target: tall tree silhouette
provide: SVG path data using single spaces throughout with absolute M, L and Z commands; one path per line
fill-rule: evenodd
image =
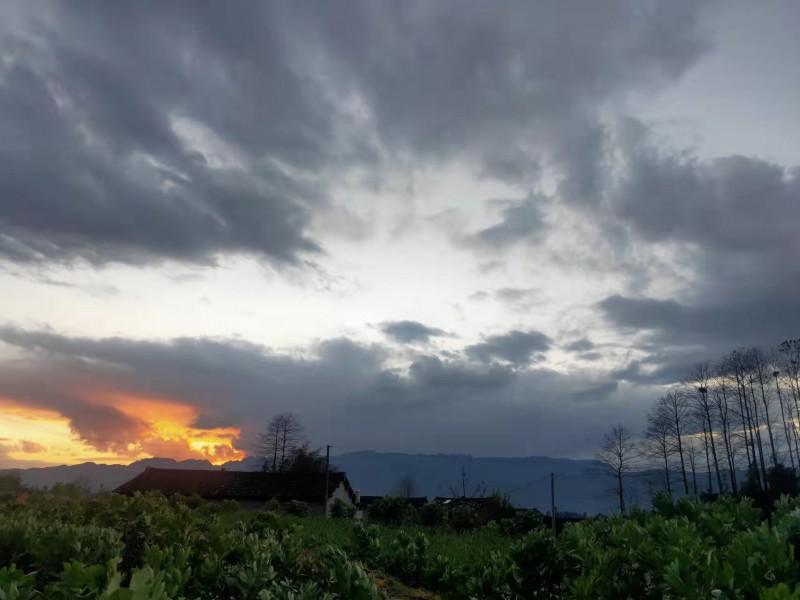
M 626 514 L 626 507 L 624 487 L 624 478 L 633 468 L 638 452 L 638 447 L 630 430 L 622 425 L 617 425 L 608 433 L 603 436 L 600 448 L 595 455 L 596 459 L 602 463 L 607 474 L 613 477 L 615 481 L 615 494 L 618 500 L 621 514 Z

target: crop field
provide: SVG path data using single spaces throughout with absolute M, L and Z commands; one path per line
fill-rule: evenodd
M 462 532 L 413 524 L 398 526 L 364 524 L 348 519 L 329 519 L 240 510 L 232 503 L 209 505 L 191 498 L 104 495 L 92 496 L 61 492 L 33 494 L 23 502 L 8 501 L 0 509 L 0 600 L 92 598 L 109 600 L 226 599 L 286 600 L 337 599 L 369 600 L 382 598 L 503 599 L 563 598 L 574 599 L 748 599 L 781 600 L 800 597 L 795 589 L 800 575 L 796 546 L 800 541 L 800 511 L 795 500 L 780 499 L 768 522 L 747 502 L 724 497 L 709 505 L 687 498 L 674 505 L 660 497 L 655 511 L 636 510 L 626 517 L 617 516 L 568 525 L 555 541 L 543 527 L 524 532 L 510 523 L 493 524 Z

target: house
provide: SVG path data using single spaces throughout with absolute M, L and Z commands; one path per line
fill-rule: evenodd
M 260 508 L 267 502 L 274 498 L 283 503 L 296 500 L 308 503 L 312 512 L 323 515 L 326 479 L 325 474 L 248 472 L 244 471 L 169 469 L 147 467 L 142 473 L 115 489 L 115 493 L 131 495 L 137 492 L 160 492 L 165 495 L 197 495 L 210 502 L 236 500 L 242 507 Z M 331 505 L 336 498 L 353 507 L 358 507 L 360 495 L 351 486 L 344 472 L 329 473 L 327 499 Z
M 455 497 L 436 497 L 433 501 L 444 506 L 448 513 L 457 508 L 466 507 L 473 509 L 477 515 L 480 522 L 484 524 L 490 521 L 494 521 L 513 516 L 515 511 L 502 506 L 495 497 L 490 496 L 479 498 Z
M 364 512 L 368 511 L 370 505 L 376 501 L 387 496 L 372 496 L 362 495 L 360 498 L 360 510 Z M 427 497 L 410 497 L 406 498 L 413 507 L 418 510 L 423 506 L 428 503 Z

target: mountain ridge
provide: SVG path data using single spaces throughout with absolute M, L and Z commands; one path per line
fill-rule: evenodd
M 550 473 L 555 473 L 556 501 L 559 510 L 591 514 L 610 512 L 614 507 L 614 497 L 608 493 L 611 482 L 609 478 L 599 473 L 600 462 L 594 460 L 557 458 L 539 456 L 517 457 L 479 457 L 463 454 L 415 454 L 364 450 L 331 456 L 332 465 L 347 474 L 352 486 L 365 495 L 382 495 L 396 493 L 402 480 L 410 480 L 413 494 L 427 497 L 448 496 L 455 490 L 462 490 L 461 472 L 463 467 L 466 477 L 467 495 L 482 483 L 487 492 L 498 491 L 509 495 L 514 504 L 521 507 L 534 507 L 544 511 L 550 508 Z M 176 460 L 169 458 L 151 458 L 135 461 L 129 465 L 86 463 L 22 469 L 9 469 L 20 473 L 24 484 L 35 488 L 50 487 L 56 483 L 77 483 L 89 491 L 112 490 L 142 472 L 148 466 L 167 468 L 220 469 L 253 471 L 259 469 L 261 461 L 255 457 L 247 457 L 240 461 L 232 461 L 216 466 L 203 459 Z M 637 496 L 649 497 L 648 489 L 642 489 L 641 475 L 630 477 L 632 502 L 637 502 Z

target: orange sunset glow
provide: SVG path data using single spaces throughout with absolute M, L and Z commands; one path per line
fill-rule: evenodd
M 99 407 L 111 407 L 138 423 L 135 439 L 121 438 L 118 443 L 108 444 L 91 443 L 80 436 L 71 425 L 70 420 L 57 411 L 27 407 L 8 399 L 0 399 L 0 406 L 4 417 L 0 423 L 0 449 L 8 466 L 40 466 L 89 462 L 108 464 L 127 464 L 140 459 L 154 457 L 166 457 L 178 460 L 205 459 L 215 465 L 244 458 L 245 453 L 234 446 L 240 436 L 240 430 L 234 427 L 202 429 L 190 426 L 198 416 L 198 410 L 187 404 L 164 399 L 144 398 L 121 394 L 109 394 L 91 401 Z

